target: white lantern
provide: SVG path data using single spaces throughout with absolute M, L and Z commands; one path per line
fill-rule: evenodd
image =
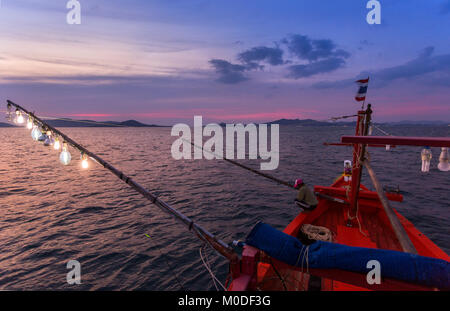
M 56 138 L 54 143 L 53 146 L 54 150 L 59 150 L 61 146 L 61 145 L 58 138 Z
M 81 157 L 81 165 L 83 169 L 87 169 L 89 166 L 88 158 L 86 154 L 82 154 Z
M 46 137 L 44 141 L 44 146 L 49 146 L 53 145 L 54 141 L 52 137 L 52 135 L 51 131 L 47 131 Z
M 33 121 L 29 116 L 27 123 L 27 129 L 31 130 L 33 127 Z
M 442 147 L 441 152 L 439 159 L 438 169 L 441 171 L 450 171 L 449 158 L 448 152 L 448 148 L 446 147 Z
M 426 146 L 422 151 L 421 153 L 422 165 L 422 169 L 421 167 L 422 172 L 429 172 L 430 164 L 432 157 L 432 153 L 430 147 Z
M 71 160 L 71 155 L 69 151 L 66 143 L 63 143 L 62 153 L 61 151 L 60 156 L 60 162 L 64 165 L 69 165 Z
M 31 136 L 34 141 L 38 141 L 38 139 L 42 136 L 42 132 L 40 130 L 37 126 L 34 126 L 32 132 L 31 131 Z
M 17 123 L 19 124 L 23 124 L 24 122 L 24 118 L 21 112 L 20 111 L 16 120 Z

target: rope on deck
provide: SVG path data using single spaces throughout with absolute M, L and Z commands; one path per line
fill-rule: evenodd
M 309 224 L 303 224 L 300 230 L 310 239 L 313 240 L 317 240 L 331 242 L 333 241 L 333 233 L 328 228 L 320 226 L 317 226 Z

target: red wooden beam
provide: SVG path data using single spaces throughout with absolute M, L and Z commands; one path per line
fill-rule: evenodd
M 346 198 L 347 194 L 347 190 L 344 188 L 331 187 L 323 186 L 315 186 L 314 189 L 315 192 L 323 193 L 332 196 L 339 196 L 339 198 Z M 380 201 L 377 193 L 373 191 L 369 191 L 361 190 L 358 197 L 360 199 L 364 199 Z M 402 202 L 404 197 L 400 194 L 394 193 L 390 193 L 386 192 L 386 195 L 389 200 L 393 201 Z
M 341 143 L 364 144 L 372 144 L 395 145 L 422 146 L 439 147 L 450 147 L 450 138 L 446 137 L 414 137 L 392 136 L 341 136 Z
M 328 143 L 326 142 L 322 144 L 328 146 L 351 146 L 354 144 L 350 143 Z M 383 147 L 383 148 L 387 145 L 381 144 L 368 144 L 369 147 Z M 397 147 L 394 145 L 389 146 L 392 148 L 393 148 Z

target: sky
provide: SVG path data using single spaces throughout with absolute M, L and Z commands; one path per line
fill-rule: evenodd
M 147 123 L 170 125 L 179 122 L 192 123 L 194 115 L 202 115 L 205 122 L 266 122 L 283 118 L 324 120 L 336 116 L 352 114 L 361 106 L 354 99 L 357 79 L 370 77 L 367 101 L 373 105 L 375 121 L 424 120 L 450 121 L 450 0 L 381 0 L 381 24 L 367 24 L 366 17 L 369 11 L 366 0 L 282 0 L 81 0 L 81 25 L 69 25 L 66 21 L 68 0 L 0 0 L 0 101 L 9 99 L 41 115 L 96 120 L 136 120 Z

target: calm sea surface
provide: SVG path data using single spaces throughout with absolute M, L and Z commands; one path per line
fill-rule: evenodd
M 91 290 L 181 290 L 176 275 L 186 290 L 211 290 L 215 289 L 199 255 L 200 242 L 180 224 L 154 206 L 102 167 L 93 163 L 88 170 L 80 170 L 79 154 L 72 150 L 72 164 L 66 168 L 60 164 L 57 153 L 41 144 L 33 142 L 27 129 L 0 128 L 0 289 L 7 290 L 62 290 L 66 289 Z M 243 238 L 259 220 L 282 229 L 300 212 L 293 203 L 295 192 L 219 160 L 172 160 L 170 149 L 173 139 L 168 128 L 64 128 L 64 132 L 86 147 L 125 172 L 166 201 L 227 242 Z M 373 166 L 381 182 L 386 185 L 400 187 L 404 194 L 404 202 L 393 205 L 434 242 L 449 254 L 450 248 L 450 213 L 449 206 L 450 172 L 437 171 L 440 148 L 432 148 L 433 156 L 430 174 L 421 173 L 420 147 L 398 147 L 388 152 L 381 148 L 371 148 Z M 351 148 L 326 146 L 322 142 L 338 142 L 340 136 L 354 134 L 351 127 L 320 128 L 287 126 L 280 129 L 280 167 L 271 174 L 288 181 L 301 177 L 309 184 L 328 185 L 343 171 L 343 161 L 351 158 Z M 389 127 L 383 129 L 395 135 L 422 136 L 450 136 L 450 127 Z M 66 281 L 66 262 L 74 259 L 81 263 L 82 285 L 68 285 Z M 228 270 L 227 261 L 208 250 L 209 260 L 218 278 L 224 280 Z M 255 168 L 259 168 L 259 161 L 242 161 Z M 366 173 L 362 182 L 372 188 Z

